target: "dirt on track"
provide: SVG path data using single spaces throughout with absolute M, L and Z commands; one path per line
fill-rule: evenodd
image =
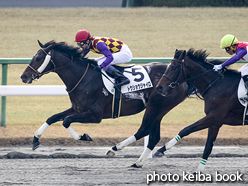
M 94 138 L 92 142 L 78 141 L 75 140 L 71 138 L 41 138 L 40 141 L 41 144 L 47 146 L 100 146 L 109 146 L 109 147 L 113 146 L 127 138 Z M 0 147 L 22 146 L 30 146 L 31 148 L 32 144 L 33 138 L 0 138 Z M 246 138 L 238 138 L 228 139 L 220 138 L 216 141 L 215 145 L 220 145 L 224 146 L 229 145 L 240 145 L 244 146 L 248 145 L 248 139 Z M 185 138 L 177 143 L 177 145 L 182 146 L 204 146 L 206 141 L 206 139 L 200 138 Z M 157 145 L 158 146 L 162 146 L 170 140 L 172 138 L 169 138 L 163 137 Z M 140 140 L 130 145 L 133 146 L 140 146 L 144 145 L 144 140 Z
M 34 151 L 27 147 L 0 147 L 0 162 L 1 166 L 0 173 L 1 178 L 0 185 L 34 185 L 45 186 L 49 185 L 54 186 L 64 186 L 73 185 L 93 186 L 98 185 L 105 186 L 131 186 L 129 185 L 142 186 L 147 185 L 148 175 L 150 180 L 152 175 L 157 174 L 155 183 L 150 182 L 151 185 L 185 185 L 189 186 L 216 185 L 248 185 L 248 179 L 247 165 L 248 155 L 248 150 L 246 147 L 236 146 L 215 147 L 208 161 L 204 174 L 210 174 L 212 178 L 211 182 L 199 181 L 192 181 L 184 178 L 183 173 L 192 174 L 196 169 L 199 162 L 204 147 L 188 146 L 182 147 L 176 147 L 166 152 L 166 157 L 148 159 L 145 163 L 143 167 L 138 169 L 130 166 L 136 162 L 143 150 L 143 147 L 127 147 L 120 151 L 116 152 L 116 156 L 112 157 L 104 156 L 108 149 L 107 147 L 45 147 L 43 146 Z M 216 172 L 223 175 L 225 174 L 230 175 L 242 174 L 241 180 L 230 182 L 216 182 Z M 176 181 L 166 181 L 164 176 L 157 182 L 159 175 L 167 175 L 170 174 L 177 174 L 180 180 Z
M 44 133 L 40 139 L 40 144 L 47 146 L 55 146 L 59 145 L 66 146 L 112 146 L 133 135 L 137 130 L 140 126 L 116 126 L 96 125 L 92 126 L 88 125 L 82 125 L 72 126 L 74 130 L 80 134 L 88 133 L 94 141 L 91 142 L 77 141 L 73 139 L 67 131 L 63 126 L 56 125 L 54 126 L 50 126 Z M 19 146 L 32 145 L 33 137 L 34 133 L 40 127 L 34 126 L 8 126 L 6 127 L 0 127 L 0 146 Z M 227 126 L 223 126 L 220 131 L 217 139 L 214 145 L 248 145 L 248 135 L 247 137 L 248 129 L 246 126 L 233 127 Z M 183 138 L 177 145 L 186 146 L 194 145 L 195 146 L 200 146 L 205 145 L 206 140 L 207 136 L 207 130 L 203 130 L 189 135 Z M 161 146 L 168 142 L 172 138 L 176 136 L 180 130 L 181 130 L 186 126 L 179 126 L 161 125 L 161 139 L 157 146 Z M 131 145 L 139 146 L 144 144 L 144 140 L 140 140 Z

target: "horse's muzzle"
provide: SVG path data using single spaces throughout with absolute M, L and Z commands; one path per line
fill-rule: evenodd
M 160 93 L 164 92 L 163 91 L 163 87 L 160 85 L 156 87 L 156 90 Z
M 19 77 L 21 78 L 23 83 L 26 83 L 31 84 L 33 80 L 32 78 L 27 76 L 24 74 L 23 74 Z
M 176 86 L 176 84 L 171 85 L 170 83 L 169 85 L 168 85 L 164 87 L 160 85 L 157 86 L 156 89 L 160 95 L 161 94 L 163 96 L 169 96 L 169 94 L 173 92 L 175 90 Z
M 158 92 L 160 94 L 164 96 L 166 96 L 165 93 L 166 93 L 165 88 L 162 87 L 164 86 L 158 85 L 156 88 L 156 89 Z

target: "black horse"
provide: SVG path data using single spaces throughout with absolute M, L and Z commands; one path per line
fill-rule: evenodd
M 69 46 L 64 42 L 60 42 L 50 41 L 44 45 L 39 42 L 41 49 L 39 49 L 32 59 L 30 63 L 21 76 L 22 81 L 25 83 L 29 83 L 47 73 L 52 72 L 56 72 L 66 86 L 72 105 L 72 107 L 65 111 L 51 116 L 35 133 L 33 143 L 33 150 L 39 147 L 39 139 L 47 127 L 58 121 L 63 121 L 63 125 L 68 131 L 74 139 L 90 141 L 91 139 L 89 135 L 85 134 L 82 136 L 75 132 L 70 125 L 74 122 L 87 123 L 100 123 L 102 119 L 111 118 L 112 114 L 112 105 L 113 95 L 107 92 L 103 83 L 101 73 L 96 69 L 97 63 L 93 60 L 85 58 L 81 59 L 81 50 L 77 47 Z M 149 139 L 148 148 L 150 152 L 153 149 L 160 139 L 160 124 L 162 117 L 178 104 L 184 100 L 189 93 L 189 86 L 185 83 L 177 87 L 174 95 L 167 97 L 158 94 L 155 87 L 142 90 L 135 92 L 142 98 L 122 98 L 120 116 L 126 116 L 135 114 L 140 112 L 146 108 L 141 127 L 139 129 L 136 134 L 123 142 L 112 148 L 108 155 L 114 155 L 114 151 L 119 150 L 133 142 L 149 135 Z M 167 65 L 160 63 L 151 63 L 143 66 L 145 68 L 149 75 L 153 85 L 156 85 L 159 80 L 166 69 Z M 139 162 L 139 167 L 142 166 Z
M 197 50 L 191 49 L 186 52 L 185 50 L 176 50 L 174 58 L 157 85 L 157 89 L 163 96 L 170 96 L 177 92 L 172 91 L 182 83 L 188 82 L 192 84 L 198 91 L 204 99 L 206 116 L 193 124 L 180 131 L 179 134 L 156 152 L 156 156 L 162 156 L 166 150 L 168 150 L 174 146 L 180 139 L 194 132 L 208 128 L 208 135 L 202 158 L 198 167 L 199 172 L 204 169 L 208 158 L 212 150 L 215 139 L 216 140 L 220 127 L 224 124 L 236 126 L 238 125 L 242 125 L 243 121 L 244 106 L 239 101 L 237 95 L 238 86 L 241 78 L 241 74 L 234 70 L 226 70 L 222 73 L 216 72 L 213 69 L 213 65 L 222 63 L 224 61 L 216 60 L 207 60 L 206 58 L 209 54 L 202 50 Z

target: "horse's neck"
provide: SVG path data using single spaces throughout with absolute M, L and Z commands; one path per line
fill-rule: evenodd
M 68 90 L 72 89 L 77 83 L 80 79 L 85 72 L 86 74 L 87 65 L 81 65 L 78 63 L 74 61 L 71 60 L 73 59 L 64 58 L 64 60 L 58 59 L 60 60 L 56 60 L 56 68 L 57 70 L 55 71 L 66 86 Z
M 205 94 L 210 88 L 210 87 L 221 77 L 217 75 L 217 73 L 212 72 L 214 71 L 210 71 L 201 66 L 198 67 L 200 68 L 195 68 L 194 70 L 190 70 L 189 73 L 190 76 L 186 76 L 188 77 L 186 78 L 191 80 L 188 82 L 192 83 L 193 86 L 197 88 L 199 92 Z

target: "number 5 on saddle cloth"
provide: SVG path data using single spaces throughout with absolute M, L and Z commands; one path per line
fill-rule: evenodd
M 133 99 L 141 99 L 143 98 L 139 95 L 138 97 L 135 93 L 135 91 L 137 91 L 153 87 L 152 83 L 148 74 L 144 67 L 140 65 L 130 65 L 132 66 L 123 67 L 117 66 L 116 68 L 122 72 L 130 81 L 130 83 L 117 88 L 114 87 L 115 80 L 109 76 L 107 74 L 103 69 L 102 72 L 102 76 L 103 82 L 107 90 L 113 95 L 112 112 L 112 118 L 116 118 L 119 117 L 120 113 L 122 94 L 124 94 L 126 98 L 127 97 Z M 131 97 L 130 94 L 135 94 Z

